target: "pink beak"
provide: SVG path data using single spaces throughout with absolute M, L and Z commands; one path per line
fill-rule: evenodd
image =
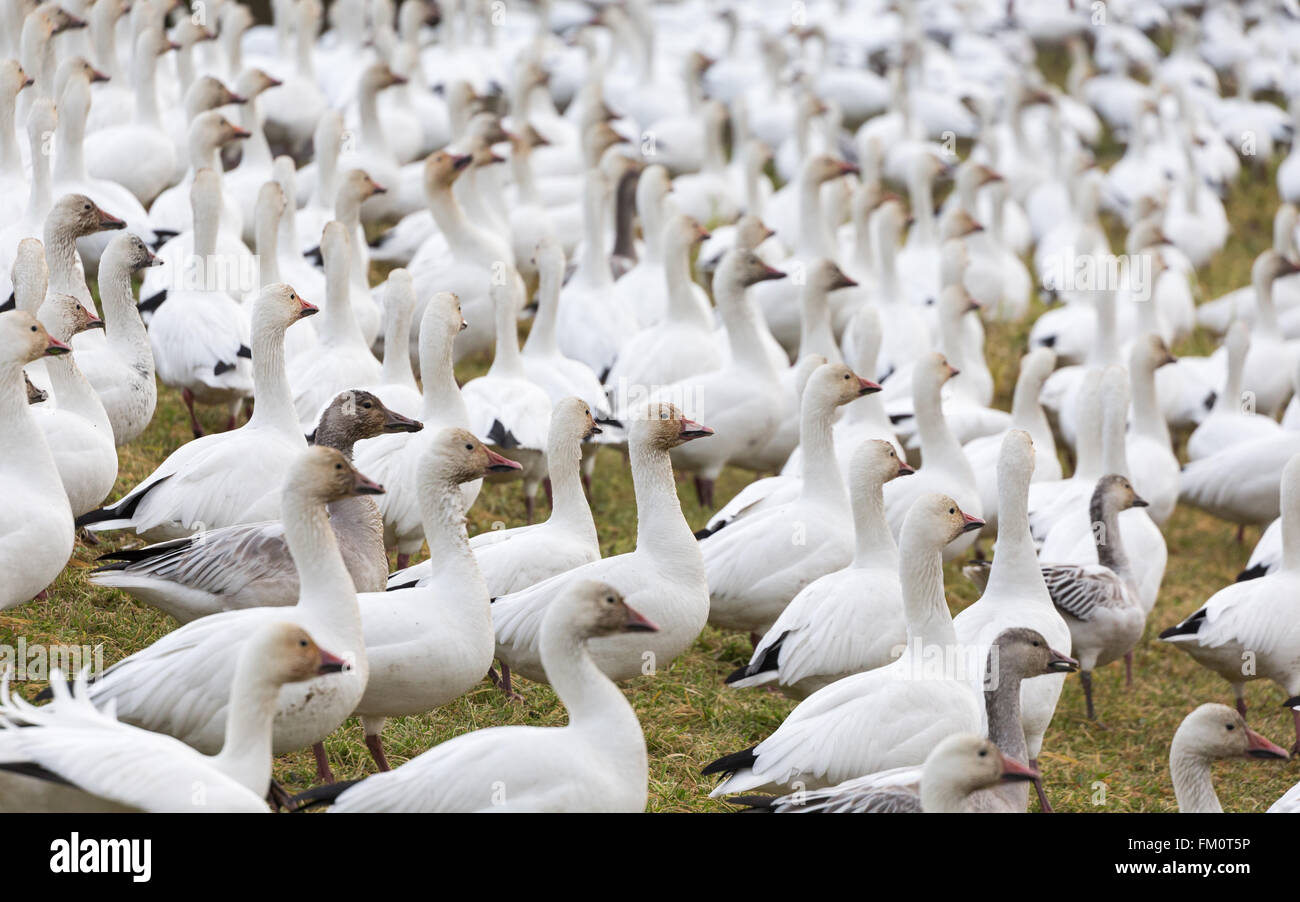
M 46 356 L 56 356 L 72 352 L 72 348 L 67 344 L 51 336 L 50 335 L 45 352 Z
M 985 521 L 979 518 L 970 515 L 963 512 L 963 527 L 962 531 L 966 532 L 981 528 L 985 525 Z
M 866 395 L 872 393 L 881 391 L 882 387 L 878 384 L 864 378 L 859 377 L 860 388 L 859 395 Z
M 317 672 L 319 674 L 337 673 L 343 671 L 346 667 L 346 661 L 322 649 L 320 651 L 320 665 Z
M 915 473 L 915 469 L 905 462 L 900 460 L 899 465 L 898 476 L 911 475 Z
M 1284 749 L 1268 740 L 1260 734 L 1247 728 L 1248 745 L 1246 754 L 1250 757 L 1261 758 L 1275 758 L 1285 760 L 1289 759 L 1289 753 Z
M 680 422 L 680 434 L 683 440 L 686 441 L 715 434 L 714 430 L 702 424 L 696 422 L 689 419 L 683 418 Z
M 319 311 L 318 307 L 300 298 L 299 300 L 300 306 L 299 318 L 301 318 L 313 315 Z
M 630 606 L 625 605 L 628 616 L 624 626 L 624 631 L 629 632 L 659 632 L 659 627 L 643 615 L 638 612 Z
M 489 449 L 487 449 L 489 464 L 487 469 L 492 472 L 505 472 L 522 469 L 521 464 L 497 454 Z
M 1016 759 L 1002 755 L 1002 781 L 1036 780 L 1040 777 L 1039 773 Z

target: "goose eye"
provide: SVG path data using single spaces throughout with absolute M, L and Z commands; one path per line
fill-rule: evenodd
M 37 326 L 33 325 L 32 327 L 31 325 L 30 331 L 34 333 L 38 331 Z
M 987 749 L 981 749 L 979 752 L 979 757 L 984 758 L 982 757 L 987 757 L 988 751 L 987 753 Z
M 948 512 L 950 513 L 948 514 L 955 514 L 956 512 L 955 508 L 950 508 Z
M 1230 723 L 1226 725 L 1226 729 L 1229 731 L 1233 731 L 1235 729 L 1235 725 Z
M 609 604 L 614 604 L 616 599 L 612 596 L 607 596 L 605 600 Z
M 373 408 L 372 403 L 368 401 L 362 403 L 363 408 L 368 410 Z
M 473 446 L 470 442 L 465 445 L 466 450 L 473 450 Z
M 304 639 L 303 640 L 299 640 L 299 646 L 305 648 L 308 646 L 308 642 Z
M 343 469 L 341 464 L 337 463 L 333 466 L 336 471 L 340 471 Z

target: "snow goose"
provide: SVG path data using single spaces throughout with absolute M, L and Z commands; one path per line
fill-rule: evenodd
M 13 294 L 14 286 L 11 280 L 11 270 L 16 258 L 17 249 L 25 238 L 42 238 L 53 205 L 49 155 L 42 152 L 46 145 L 46 137 L 56 126 L 57 116 L 53 103 L 42 98 L 34 104 L 26 125 L 29 144 L 30 178 L 19 172 L 28 199 L 22 212 L 0 229 L 0 298 L 6 299 Z M 73 244 L 73 268 L 79 276 L 82 272 Z M 84 274 L 80 280 L 85 291 Z
M 854 558 L 846 568 L 827 574 L 809 583 L 791 600 L 753 650 L 750 662 L 727 677 L 727 684 L 739 688 L 772 684 L 785 694 L 798 700 L 842 677 L 883 666 L 893 660 L 892 650 L 906 641 L 897 547 L 885 521 L 882 488 L 887 481 L 914 472 L 887 441 L 865 440 L 852 459 L 849 476 L 855 540 Z
M 661 272 L 666 277 L 667 295 L 666 310 L 659 316 L 647 318 L 648 324 L 630 336 L 621 347 L 605 379 L 609 391 L 624 398 L 634 386 L 662 386 L 720 368 L 725 360 L 723 348 L 717 339 L 712 311 L 706 303 L 701 304 L 690 276 L 690 259 L 693 249 L 709 235 L 693 218 L 684 215 L 672 216 L 663 227 Z
M 317 344 L 288 361 L 287 370 L 297 417 L 307 429 L 315 422 L 322 407 L 341 390 L 380 383 L 383 368 L 370 350 L 352 309 L 352 287 L 349 279 L 351 238 L 342 223 L 333 221 L 326 225 L 322 234 L 321 249 L 326 272 L 326 299 Z
M 1265 677 L 1281 686 L 1289 698 L 1300 694 L 1300 621 L 1297 589 L 1300 585 L 1300 454 L 1291 458 L 1284 468 L 1281 486 L 1282 523 L 1281 528 L 1282 554 L 1280 566 L 1261 577 L 1233 583 L 1214 594 L 1201 608 L 1180 623 L 1161 632 L 1159 637 L 1188 653 L 1194 660 L 1223 677 L 1232 685 L 1239 711 L 1245 712 L 1244 683 Z M 1300 712 L 1295 713 L 1298 748 L 1300 745 Z M 1252 669 L 1242 665 L 1248 658 L 1254 661 Z
M 1277 278 L 1299 272 L 1300 267 L 1271 249 L 1267 249 L 1257 257 L 1251 271 L 1256 300 L 1256 312 L 1250 344 L 1243 368 L 1243 388 L 1254 394 L 1256 410 L 1268 416 L 1276 417 L 1293 391 L 1291 380 L 1294 354 L 1287 346 L 1279 330 L 1273 298 L 1273 289 Z
M 128 528 L 153 541 L 185 537 L 197 530 L 272 519 L 279 515 L 279 492 L 285 470 L 306 444 L 294 412 L 284 367 L 284 330 L 318 309 L 302 300 L 292 287 L 282 284 L 265 287 L 253 307 L 252 352 L 256 401 L 251 419 L 238 429 L 197 439 L 176 449 L 150 475 L 115 504 L 84 516 L 80 524 L 94 531 Z
M 1098 564 L 1067 564 L 1043 563 L 1042 573 L 1053 602 L 1064 617 L 1072 638 L 1073 653 L 1078 656 L 1089 719 L 1096 720 L 1091 676 L 1094 669 L 1122 658 L 1126 660 L 1126 681 L 1131 687 L 1131 654 L 1145 628 L 1146 614 L 1124 546 L 1119 523 L 1119 512 L 1135 507 L 1147 507 L 1147 502 L 1137 494 L 1129 480 L 1119 474 L 1107 474 L 1098 481 L 1090 502 L 1089 512 L 1095 538 Z
M 0 569 L 7 575 L 0 588 L 0 611 L 36 598 L 57 577 L 72 554 L 74 538 L 71 511 L 50 449 L 28 405 L 22 367 L 44 356 L 69 353 L 70 347 L 50 336 L 36 318 L 26 311 L 0 312 L 0 433 L 0 482 L 7 502 L 0 509 Z
M 598 538 L 590 507 L 582 488 L 579 465 L 582 455 L 582 443 L 600 432 L 589 406 L 581 399 L 570 397 L 558 401 L 553 407 L 546 455 L 553 500 L 551 515 L 545 523 L 480 533 L 469 541 L 492 597 L 506 595 L 600 558 Z M 430 560 L 391 574 L 388 580 L 388 589 L 430 585 L 435 571 Z
M 932 349 L 933 339 L 924 311 L 909 301 L 903 290 L 897 261 L 902 231 L 909 220 L 899 199 L 889 198 L 880 203 L 870 220 L 878 271 L 878 286 L 867 298 L 879 309 L 882 327 L 881 354 L 877 363 L 876 378 L 882 380 Z M 852 358 L 853 352 L 846 338 L 844 351 L 846 358 Z
M 489 474 L 519 470 L 519 464 L 494 453 L 463 428 L 441 430 L 424 449 L 415 484 L 437 584 L 360 595 L 361 624 L 372 673 L 354 712 L 360 716 L 367 746 L 380 770 L 388 770 L 380 736 L 387 717 L 423 713 L 457 698 L 482 679 L 492 664 L 494 640 L 487 587 L 468 543 L 461 485 Z
M 1289 759 L 1287 751 L 1247 727 L 1244 716 L 1224 705 L 1206 702 L 1185 717 L 1174 735 L 1170 748 L 1170 772 L 1180 813 L 1223 813 L 1222 807 L 1212 784 L 1211 762 L 1216 759 L 1243 757 L 1262 759 Z
M 437 292 L 429 300 L 421 319 L 419 338 L 419 352 L 423 402 L 419 413 L 426 430 L 417 435 L 400 434 L 380 436 L 360 443 L 356 450 L 358 466 L 382 480 L 389 489 L 378 501 L 384 522 L 386 547 L 396 547 L 398 570 L 406 567 L 410 556 L 419 550 L 425 540 L 416 487 L 419 464 L 428 441 L 445 427 L 469 428 L 469 417 L 453 370 L 453 345 L 457 336 L 466 326 L 457 297 L 450 292 Z M 480 480 L 461 485 L 466 509 L 473 504 L 481 487 Z
M 961 665 L 938 674 L 924 662 L 960 651 L 944 595 L 941 549 L 965 531 L 981 528 L 982 521 L 963 512 L 952 498 L 932 493 L 917 500 L 909 512 L 900 544 L 900 570 L 905 615 L 908 625 L 908 643 L 900 656 L 887 666 L 843 678 L 814 693 L 798 705 L 772 735 L 754 747 L 722 757 L 704 767 L 703 774 L 721 773 L 727 776 L 711 793 L 713 797 L 754 789 L 771 789 L 799 782 L 811 790 L 889 768 L 920 763 L 939 739 L 956 732 L 979 732 L 982 716 L 980 700 L 970 687 L 972 675 Z
M 6 197 L 0 210 L 4 215 L 4 221 L 9 222 L 21 217 L 31 186 L 26 174 L 15 131 L 15 107 L 19 92 L 34 84 L 34 79 L 25 72 L 16 59 L 0 60 L 0 186 Z
M 680 444 L 712 435 L 714 430 L 688 419 L 672 404 L 653 402 L 633 412 L 628 441 L 637 511 L 637 544 L 634 551 L 592 562 L 493 601 L 492 615 L 497 637 L 496 655 L 503 665 L 503 680 L 509 689 L 507 667 L 530 679 L 543 680 L 546 674 L 540 658 L 540 629 L 546 610 L 557 595 L 578 581 L 588 579 L 606 580 L 657 622 L 661 630 L 652 637 L 609 637 L 592 645 L 592 655 L 598 667 L 616 682 L 663 670 L 695 641 L 707 621 L 709 602 L 702 557 L 697 543 L 680 510 L 669 451 Z
M 1223 343 L 1227 350 L 1227 367 L 1224 384 L 1208 416 L 1196 427 L 1187 440 L 1187 458 L 1192 461 L 1208 457 L 1231 445 L 1274 436 L 1278 431 L 1277 421 L 1254 411 L 1252 400 L 1242 392 L 1242 371 L 1250 340 L 1250 326 L 1242 320 L 1235 320 L 1228 328 Z
M 300 156 L 309 145 L 316 126 L 326 111 L 326 100 L 319 87 L 314 56 L 316 33 L 319 28 L 322 11 L 320 0 L 298 0 L 294 5 L 294 18 L 296 29 L 296 48 L 294 72 L 286 78 L 281 86 L 267 92 L 263 102 L 268 140 L 274 145 L 287 148 L 295 155 Z
M 697 494 L 703 505 L 712 507 L 713 484 L 725 465 L 745 453 L 757 451 L 768 440 L 782 410 L 780 382 L 762 342 L 760 315 L 746 294 L 746 288 L 763 281 L 784 278 L 785 274 L 764 264 L 753 251 L 732 250 L 723 260 L 715 277 L 715 294 L 727 333 L 731 359 L 722 368 L 657 388 L 652 397 L 680 405 L 688 415 L 714 418 L 719 424 L 719 447 L 708 449 L 707 444 L 678 446 L 673 455 L 674 467 L 695 474 Z M 641 400 L 640 392 L 634 386 L 628 397 L 633 401 Z
M 97 585 L 118 589 L 147 604 L 157 607 L 184 623 L 206 615 L 233 609 L 295 604 L 299 593 L 299 582 L 281 521 L 268 521 L 204 530 L 191 536 L 137 549 L 123 549 L 103 555 L 101 559 L 115 562 L 99 566 L 87 579 Z M 358 495 L 329 503 L 330 524 L 357 592 L 382 591 L 387 579 L 388 561 L 383 542 L 381 517 L 372 497 Z M 351 460 L 355 442 L 386 433 L 419 431 L 423 425 L 388 409 L 377 396 L 361 390 L 351 390 L 338 395 L 325 410 L 312 436 L 313 444 L 337 449 Z
M 1030 487 L 1039 455 L 1028 432 L 1012 429 L 1002 438 L 997 468 L 997 505 L 1000 525 L 991 573 L 978 601 L 954 617 L 954 628 L 960 641 L 982 647 L 994 641 L 1005 629 L 1025 627 L 1038 631 L 1055 648 L 1071 653 L 1071 632 L 1053 603 L 1040 571 L 1029 526 L 1027 508 Z M 1063 686 L 1064 678 L 1034 680 L 1024 686 L 1021 698 L 1024 738 L 1028 757 L 1035 766 Z M 1040 804 L 1044 811 L 1051 809 L 1039 780 L 1036 784 Z
M 171 255 L 173 285 L 168 290 L 165 302 L 155 311 L 149 323 L 149 335 L 158 378 L 163 384 L 181 389 L 195 438 L 205 434 L 194 409 L 195 403 L 222 406 L 230 411 L 226 429 L 233 429 L 238 408 L 254 389 L 251 368 L 246 360 L 250 341 L 249 315 L 227 288 L 238 281 L 229 269 L 235 258 L 218 249 L 221 208 L 219 176 L 208 168 L 197 172 L 190 188 L 194 210 L 193 255 L 186 260 L 178 250 Z M 148 292 L 147 278 L 141 292 Z
M 363 476 L 334 448 L 314 447 L 298 451 L 284 478 L 281 507 L 286 540 L 298 573 L 300 588 L 298 604 L 286 607 L 261 607 L 223 612 L 194 620 L 105 670 L 90 687 L 90 699 L 98 707 L 115 703 L 118 717 L 125 722 L 174 737 L 209 755 L 220 750 L 230 707 L 230 690 L 236 650 L 267 623 L 292 623 L 304 629 L 350 665 L 345 678 L 317 678 L 283 687 L 278 697 L 271 753 L 282 754 L 319 743 L 351 714 L 365 689 L 369 669 L 355 590 L 338 548 L 325 506 L 330 502 L 354 495 L 381 493 L 382 487 Z M 321 748 L 316 759 L 322 779 L 329 769 Z
M 161 193 L 151 206 L 153 220 L 159 228 L 181 237 L 194 227 L 191 197 L 192 182 L 200 170 L 208 169 L 218 174 L 222 173 L 221 156 L 224 149 L 249 137 L 248 132 L 232 123 L 217 109 L 198 114 L 190 125 L 187 138 L 190 164 L 185 176 L 181 181 Z M 243 218 L 242 208 L 235 197 L 226 193 L 219 180 L 218 191 L 220 202 L 219 223 L 223 247 L 246 249 L 242 242 Z M 185 245 L 177 244 L 174 249 L 180 257 L 185 255 Z M 145 294 L 151 293 L 152 285 L 145 285 Z
M 1149 613 L 1156 603 L 1168 560 L 1168 549 L 1163 533 L 1143 508 L 1130 508 L 1119 515 L 1129 553 L 1132 577 L 1145 612 Z M 1040 559 L 1047 561 L 1082 565 L 1098 563 L 1093 520 L 1089 514 L 1092 494 L 1096 487 L 1076 480 L 1075 489 L 1085 489 L 1080 495 L 1070 498 L 1060 509 L 1060 517 L 1047 533 L 1040 547 Z M 1126 418 L 1128 406 L 1128 379 L 1123 367 L 1109 367 L 1103 374 L 1101 388 L 1104 405 L 1101 430 L 1103 443 L 1100 468 L 1090 480 L 1105 474 L 1116 474 L 1128 478 L 1128 457 L 1126 451 Z
M 84 676 L 69 686 L 57 670 L 50 676 L 55 700 L 38 709 L 9 694 L 7 685 L 0 688 L 0 785 L 5 787 L 2 809 L 9 812 L 38 811 L 267 812 L 266 793 L 271 781 L 272 759 L 271 736 L 281 687 L 344 670 L 344 660 L 319 647 L 304 628 L 291 623 L 274 623 L 257 630 L 238 651 L 229 688 L 230 709 L 219 754 L 206 755 L 170 736 L 133 727 L 92 705 Z
M 144 432 L 152 419 L 157 399 L 152 348 L 135 300 L 131 281 L 137 272 L 161 264 L 140 237 L 128 232 L 115 236 L 101 257 L 98 277 L 99 297 L 104 315 L 105 343 L 77 350 L 77 364 L 96 391 L 109 418 L 116 444 L 122 447 Z
M 914 500 L 938 491 L 952 495 L 965 510 L 977 517 L 982 510 L 980 491 L 970 464 L 946 421 L 941 399 L 942 386 L 959 372 L 940 353 L 932 352 L 918 360 L 912 375 L 913 403 L 923 463 L 912 479 L 892 483 L 884 489 L 886 512 L 891 531 L 897 539 Z M 944 560 L 952 560 L 962 555 L 974 543 L 975 535 L 967 531 L 943 546 Z
M 1028 433 L 1037 449 L 1042 449 L 1041 457 L 1036 455 L 1032 478 L 1034 482 L 1060 480 L 1062 473 L 1051 428 L 1040 402 L 1040 393 L 1044 383 L 1055 368 L 1056 356 L 1049 348 L 1037 348 L 1022 357 L 1012 401 L 1011 424 L 1006 431 L 972 439 L 963 445 L 963 450 L 976 476 L 987 532 L 997 534 L 999 527 L 998 510 L 999 504 L 997 469 L 1003 441 L 1010 430 L 1017 429 Z
M 1178 499 L 1180 465 L 1173 452 L 1169 429 L 1160 407 L 1155 379 L 1157 368 L 1176 361 L 1160 336 L 1145 333 L 1136 339 L 1130 352 L 1129 367 L 1133 401 L 1131 434 L 1128 439 L 1127 457 L 1134 484 L 1150 507 L 1148 514 L 1157 525 L 1163 525 L 1172 514 Z
M 492 364 L 487 373 L 466 383 L 461 389 L 471 430 L 483 440 L 518 457 L 523 466 L 526 521 L 531 524 L 537 490 L 546 474 L 545 452 L 552 404 L 546 393 L 529 379 L 520 354 L 517 333 L 517 312 L 521 305 L 515 291 L 521 280 L 512 269 L 506 280 L 491 287 L 496 328 L 496 346 Z
M 316 802 L 333 800 L 332 812 L 491 812 L 642 812 L 647 800 L 648 763 L 645 742 L 635 711 L 615 685 L 601 671 L 589 649 L 590 641 L 632 634 L 632 640 L 655 634 L 660 629 L 626 602 L 618 588 L 592 580 L 583 580 L 566 589 L 545 614 L 540 642 L 543 667 L 569 715 L 568 726 L 557 728 L 514 726 L 478 730 L 442 743 L 392 772 L 373 776 L 353 785 L 341 784 L 299 797 Z M 496 791 L 500 786 L 508 787 L 505 796 Z
M 769 480 L 796 490 L 794 497 L 780 504 L 770 495 L 759 512 L 739 517 L 700 541 L 710 593 L 709 622 L 722 628 L 764 634 L 791 600 L 812 581 L 847 566 L 852 558 L 852 512 L 831 442 L 831 423 L 838 407 L 880 388 L 873 383 L 859 377 L 844 364 L 823 364 L 811 375 L 804 393 L 800 421 L 800 439 L 805 449 L 802 477 L 774 477 Z
M 44 224 L 43 239 L 49 279 L 48 292 L 73 295 L 89 310 L 95 309 L 86 281 L 77 243 L 77 239 L 104 231 L 125 228 L 123 221 L 103 210 L 84 194 L 70 194 L 60 197 L 49 212 Z
M 111 491 L 117 479 L 118 458 L 110 421 L 97 395 L 78 367 L 72 354 L 48 362 L 46 371 L 57 402 L 33 409 L 53 457 L 74 516 L 79 516 L 98 507 Z M 103 321 L 88 311 L 73 296 L 55 294 L 47 297 L 40 315 L 51 336 L 70 346 L 73 335 L 91 328 L 103 328 Z
M 386 350 L 383 357 L 380 383 L 372 388 L 373 393 L 385 398 L 397 408 L 415 411 L 422 407 L 422 395 L 414 377 L 410 352 L 412 319 L 415 305 L 415 288 L 409 272 L 401 267 L 391 271 L 386 282 L 384 309 L 384 346 Z
M 926 806 L 927 792 L 934 790 L 931 762 L 937 751 L 965 741 L 978 750 L 977 757 L 1002 757 L 1015 763 L 1014 779 L 1008 779 L 1005 770 L 1001 786 L 994 785 L 966 797 L 966 806 L 954 810 L 985 812 L 1025 812 L 1028 800 L 1026 781 L 1039 781 L 1037 767 L 1022 764 L 1028 761 L 1020 710 L 1027 679 L 1030 685 L 1043 675 L 1060 674 L 1076 669 L 1076 661 L 1052 649 L 1042 635 L 1028 628 L 1010 628 L 999 635 L 993 644 L 985 670 L 997 673 L 982 689 L 988 726 L 987 738 L 976 744 L 973 734 L 961 734 L 943 739 L 922 766 L 905 766 L 849 780 L 832 787 L 785 796 L 764 804 L 773 813 L 884 813 L 934 810 Z

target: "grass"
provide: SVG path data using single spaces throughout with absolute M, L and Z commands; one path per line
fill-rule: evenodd
M 1168 743 L 1183 716 L 1206 701 L 1232 702 L 1227 685 L 1154 636 L 1193 611 L 1243 567 L 1256 536 L 1237 544 L 1232 526 L 1181 506 L 1167 525 L 1168 567 L 1159 599 L 1137 652 L 1136 685 L 1126 692 L 1120 667 L 1105 667 L 1094 677 L 1100 724 L 1085 720 L 1079 680 L 1068 679 L 1040 758 L 1053 804 L 1062 811 L 1174 811 L 1167 761 Z M 650 759 L 650 811 L 722 811 L 729 807 L 706 798 L 713 781 L 699 776 L 699 768 L 719 755 L 747 747 L 775 731 L 794 703 L 762 690 L 731 690 L 723 685 L 724 676 L 749 658 L 749 638 L 708 628 L 665 672 L 632 681 L 624 688 L 643 725 Z M 107 664 L 138 650 L 177 626 L 170 618 L 120 593 L 91 586 L 84 577 L 97 555 L 132 538 L 117 535 L 95 549 L 81 545 L 46 599 L 0 613 L 0 643 L 13 644 L 23 635 L 28 643 L 103 644 Z M 390 720 L 383 734 L 388 756 L 395 767 L 442 741 L 472 730 L 507 724 L 561 725 L 566 714 L 548 687 L 519 680 L 524 702 L 508 703 L 486 680 L 460 700 L 425 715 Z M 1200 296 L 1211 299 L 1248 282 L 1251 262 L 1271 241 L 1271 219 L 1277 204 L 1274 169 L 1244 172 L 1227 203 L 1233 231 L 1227 247 L 1200 276 Z M 619 554 L 634 547 L 636 519 L 630 477 L 624 457 L 606 450 L 598 461 L 592 502 L 604 555 Z M 117 498 L 153 470 L 165 455 L 191 438 L 178 393 L 162 388 L 154 422 L 140 439 L 122 450 Z M 1228 811 L 1261 811 L 1300 778 L 1300 765 L 1238 761 L 1216 765 L 1217 790 Z M 997 405 L 1006 409 L 1030 323 L 988 328 L 987 355 L 998 388 Z M 499 521 L 510 527 L 523 523 L 522 497 L 517 484 L 486 484 L 469 518 L 471 535 Z M 1273 684 L 1250 685 L 1251 726 L 1285 747 L 1292 743 L 1291 718 Z M 337 777 L 358 778 L 374 771 L 356 720 L 351 720 L 325 743 Z M 311 754 L 303 752 L 278 758 L 274 775 L 292 791 L 305 789 L 315 780 Z M 952 564 L 947 569 L 948 596 L 954 613 L 976 600 L 974 588 Z M 696 504 L 688 483 L 679 484 L 683 511 L 693 528 L 702 525 L 709 515 Z M 723 502 L 747 483 L 750 475 L 729 469 L 718 483 L 718 498 Z M 1199 333 L 1176 352 L 1206 354 L 1214 342 Z M 474 360 L 458 373 L 464 380 L 485 371 L 487 360 Z M 1113 246 L 1122 247 L 1119 225 L 1108 223 Z M 1119 149 L 1105 149 L 1101 162 L 1108 166 Z M 30 696 L 40 687 L 34 683 L 21 687 Z

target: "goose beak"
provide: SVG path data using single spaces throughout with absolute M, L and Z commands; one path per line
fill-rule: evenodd
M 967 313 L 980 311 L 979 310 L 983 307 L 975 298 L 967 296 L 967 305 L 965 311 Z
M 164 261 L 151 251 L 146 250 L 148 256 L 142 268 L 149 268 L 164 265 Z
M 300 298 L 299 297 L 300 309 L 298 315 L 298 320 L 315 314 L 319 312 L 319 308 L 316 306 Z
M 110 81 L 110 76 L 96 69 L 92 71 L 90 79 L 91 83 L 101 83 Z
M 116 230 L 125 228 L 126 223 L 123 220 L 108 213 L 101 208 L 98 210 L 100 219 L 99 224 L 101 230 Z
M 968 532 L 982 528 L 985 524 L 984 520 L 970 515 L 963 512 L 963 522 L 962 533 Z
M 452 155 L 452 165 L 453 171 L 460 171 L 467 167 L 472 161 L 472 156 L 468 154 Z
M 697 225 L 696 228 L 695 241 L 700 242 L 708 239 L 712 236 L 710 231 L 701 226 Z
M 320 648 L 320 663 L 316 674 L 321 675 L 341 672 L 346 668 L 346 663 L 343 659 L 328 652 Z
M 424 425 L 419 421 L 388 410 L 386 419 L 383 425 L 383 431 L 387 433 L 407 432 L 411 433 L 421 431 Z
M 393 73 L 390 78 L 390 86 L 398 86 L 407 84 L 409 80 L 406 76 L 395 73 Z
M 51 336 L 50 335 L 45 351 L 45 356 L 58 356 L 69 353 L 73 350 L 69 345 Z
M 1066 672 L 1072 672 L 1078 670 L 1078 662 L 1074 659 L 1058 652 L 1053 649 L 1049 649 L 1050 655 L 1048 664 L 1046 670 L 1049 673 Z
M 859 386 L 858 396 L 861 396 L 881 391 L 882 387 L 876 383 L 858 376 Z
M 1131 506 L 1136 508 L 1147 507 L 1149 506 L 1149 502 L 1139 496 L 1134 495 Z
M 278 87 L 283 85 L 283 81 L 277 78 L 268 75 L 267 80 L 267 89 Z
M 758 282 L 783 279 L 787 277 L 787 273 L 773 267 L 765 265 L 759 276 L 755 281 Z
M 521 464 L 497 454 L 489 449 L 486 449 L 488 456 L 487 472 L 508 472 L 522 469 Z
M 463 331 L 468 328 L 468 322 L 462 319 L 460 324 L 459 331 Z
M 948 377 L 952 378 L 960 375 L 960 370 L 948 364 L 947 366 L 948 372 Z
M 680 422 L 680 436 L 683 441 L 688 441 L 703 437 L 706 437 L 714 434 L 714 430 L 702 424 L 689 419 L 683 418 Z
M 94 329 L 105 329 L 105 324 L 103 320 L 97 316 L 91 315 L 91 316 L 84 328 L 87 330 Z
M 231 135 L 233 140 L 241 140 L 251 137 L 251 132 L 238 126 L 232 126 Z
M 353 495 L 369 495 L 384 494 L 385 490 L 383 486 L 357 471 L 354 476 L 354 480 L 352 492 Z
M 242 95 L 232 93 L 229 99 L 229 103 L 235 105 L 242 105 L 248 102 L 248 98 Z
M 20 89 L 32 86 L 35 84 L 35 80 L 32 76 L 26 75 L 20 87 Z
M 659 627 L 647 618 L 628 605 L 625 605 L 628 615 L 624 625 L 624 632 L 659 632 Z
M 1248 740 L 1246 756 L 1256 758 L 1289 760 L 1289 754 L 1286 750 L 1268 740 L 1260 734 L 1247 728 L 1246 732 Z
M 859 282 L 842 273 L 834 281 L 830 287 L 830 290 L 835 290 L 859 286 Z
M 764 225 L 763 229 L 764 235 L 763 242 L 770 238 L 776 235 L 776 230 L 768 226 Z
M 900 460 L 897 476 L 903 476 L 912 475 L 916 472 L 914 468 L 904 461 Z
M 1028 766 L 1013 758 L 1003 755 L 1001 781 L 1005 782 L 1032 781 L 1039 779 L 1040 774 Z
M 371 190 L 372 195 L 382 195 L 388 193 L 388 189 L 382 185 L 381 185 L 372 181 Z
M 858 166 L 854 164 L 846 162 L 841 162 L 839 165 L 839 175 L 859 174 L 860 170 Z
M 584 440 L 589 439 L 596 435 L 603 434 L 603 430 L 600 426 L 593 422 L 584 436 Z

